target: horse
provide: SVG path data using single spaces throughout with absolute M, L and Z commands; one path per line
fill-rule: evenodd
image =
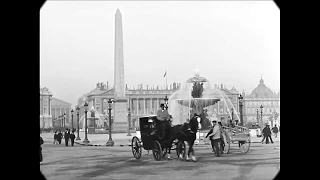
M 182 141 L 187 141 L 189 147 L 187 155 L 187 161 L 189 161 L 190 159 L 190 153 L 192 153 L 191 160 L 195 161 L 197 160 L 194 156 L 194 152 L 193 148 L 194 142 L 196 139 L 196 134 L 198 129 L 200 125 L 199 126 L 198 118 L 201 118 L 197 115 L 195 115 L 188 123 L 180 124 L 169 127 L 171 128 L 167 128 L 161 127 L 164 129 L 159 129 L 157 130 L 162 130 L 163 135 L 162 139 L 161 144 L 164 148 L 166 154 L 167 152 L 168 156 L 168 159 L 171 159 L 170 155 L 173 142 L 177 139 L 177 140 Z M 182 158 L 182 155 L 180 153 L 179 158 Z M 160 127 L 159 125 L 158 128 Z

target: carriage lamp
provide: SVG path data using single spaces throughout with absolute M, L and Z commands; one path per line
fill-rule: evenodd
M 114 141 L 112 140 L 111 129 L 112 124 L 111 121 L 112 120 L 111 117 L 112 104 L 113 102 L 110 98 L 108 101 L 108 106 L 109 120 L 109 139 L 106 144 L 106 146 L 112 146 L 114 145 Z
M 91 143 L 90 142 L 87 137 L 87 119 L 88 105 L 86 101 L 84 105 L 85 115 L 85 138 L 83 142 L 85 144 Z
M 166 94 L 164 99 L 165 103 L 165 107 L 167 111 L 168 109 L 168 99 Z
M 79 136 L 79 128 L 80 130 L 79 121 L 79 113 L 80 109 L 77 105 L 76 109 L 77 113 L 77 136 L 76 140 L 81 140 Z

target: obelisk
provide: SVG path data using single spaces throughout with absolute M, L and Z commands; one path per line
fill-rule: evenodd
M 124 66 L 123 45 L 123 41 L 122 20 L 122 16 L 119 10 L 119 9 L 116 10 L 115 19 L 115 41 L 114 62 L 114 98 L 115 102 L 114 107 L 114 120 L 113 131 L 116 132 L 127 132 L 127 127 L 128 127 L 126 103 L 127 101 L 125 94 L 125 89 L 124 70 Z

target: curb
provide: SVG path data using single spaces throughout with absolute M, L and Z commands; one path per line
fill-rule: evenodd
M 98 144 L 94 144 L 96 145 L 92 144 L 87 144 L 76 142 L 75 141 L 76 144 L 84 146 L 107 146 L 105 143 L 104 145 Z M 121 144 L 118 146 L 132 146 L 130 145 L 125 145 Z

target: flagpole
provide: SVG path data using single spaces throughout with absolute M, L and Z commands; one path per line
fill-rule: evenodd
M 167 80 L 167 74 L 166 75 L 166 89 L 168 89 Z M 167 73 L 167 70 L 166 72 Z

